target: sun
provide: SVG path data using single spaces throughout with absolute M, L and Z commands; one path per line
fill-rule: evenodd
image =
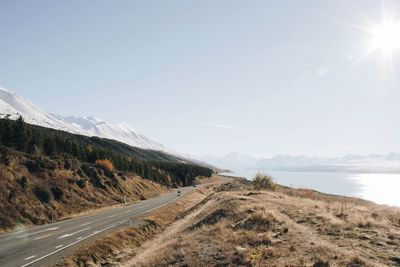
M 370 30 L 371 38 L 371 50 L 376 51 L 380 51 L 385 54 L 391 54 L 398 49 L 400 52 L 400 22 L 389 21 L 385 21 L 380 24 L 372 26 Z

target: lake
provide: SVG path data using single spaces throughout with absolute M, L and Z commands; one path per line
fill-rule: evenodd
M 400 207 L 400 174 L 376 173 L 348 173 L 326 172 L 298 172 L 276 171 L 263 172 L 271 175 L 277 183 L 295 188 L 308 188 L 331 194 L 357 197 L 369 200 L 379 204 L 385 204 Z M 252 179 L 258 171 L 252 170 L 243 170 L 225 174 L 233 176 L 244 177 L 248 179 Z

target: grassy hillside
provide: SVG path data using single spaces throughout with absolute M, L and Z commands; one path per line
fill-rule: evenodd
M 75 251 L 68 259 L 58 266 L 172 266 L 311 266 L 318 267 L 341 266 L 351 267 L 400 266 L 400 209 L 375 204 L 361 199 L 329 195 L 306 189 L 293 189 L 274 184 L 272 180 L 263 178 L 253 183 L 245 180 L 231 179 L 216 176 L 214 186 L 199 188 L 185 195 L 177 202 L 153 211 L 143 218 L 143 224 L 111 233 L 92 244 Z
M 0 229 L 6 230 L 20 225 L 41 224 L 54 220 L 58 220 L 80 212 L 109 205 L 124 203 L 125 199 L 129 202 L 150 197 L 164 191 L 167 187 L 191 185 L 197 176 L 211 176 L 213 170 L 184 162 L 180 159 L 162 152 L 141 149 L 129 146 L 116 141 L 92 137 L 83 136 L 27 124 L 21 119 L 16 121 L 5 119 L 0 119 Z
M 259 190 L 253 186 L 235 182 L 227 185 L 217 193 L 211 194 L 199 204 L 180 216 L 181 218 L 156 239 L 144 244 L 141 249 L 137 249 L 131 260 L 122 266 L 292 266 L 313 266 L 318 267 L 341 266 L 353 267 L 370 266 L 400 266 L 400 216 L 399 209 L 382 206 L 358 199 L 328 195 L 305 189 L 293 189 L 277 186 L 274 191 L 268 190 Z

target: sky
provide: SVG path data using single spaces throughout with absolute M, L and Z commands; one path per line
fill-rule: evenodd
M 112 122 L 126 122 L 149 137 L 177 151 L 198 155 L 223 155 L 233 151 L 256 156 L 272 156 L 278 154 L 321 156 L 400 152 L 400 87 L 398 82 L 400 46 L 391 47 L 390 53 L 371 48 L 371 30 L 387 17 L 395 21 L 400 18 L 400 3 L 374 0 L 298 1 L 285 0 L 277 1 L 208 0 L 196 1 L 171 0 L 127 1 L 92 0 L 84 1 L 14 1 L 2 0 L 0 4 L 0 85 L 29 99 L 48 112 L 65 115 L 94 116 Z

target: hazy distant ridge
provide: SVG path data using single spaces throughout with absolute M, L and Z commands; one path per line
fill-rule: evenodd
M 328 157 L 324 158 L 320 157 L 312 157 L 301 155 L 296 156 L 288 155 L 279 155 L 269 158 L 249 156 L 235 152 L 232 152 L 222 157 L 208 155 L 199 158 L 200 159 L 221 168 L 235 170 L 246 169 L 269 170 L 303 171 L 335 171 L 339 172 L 343 171 L 350 172 L 400 172 L 400 154 L 396 153 L 390 153 L 383 155 L 378 154 L 362 155 L 346 155 L 342 157 Z

